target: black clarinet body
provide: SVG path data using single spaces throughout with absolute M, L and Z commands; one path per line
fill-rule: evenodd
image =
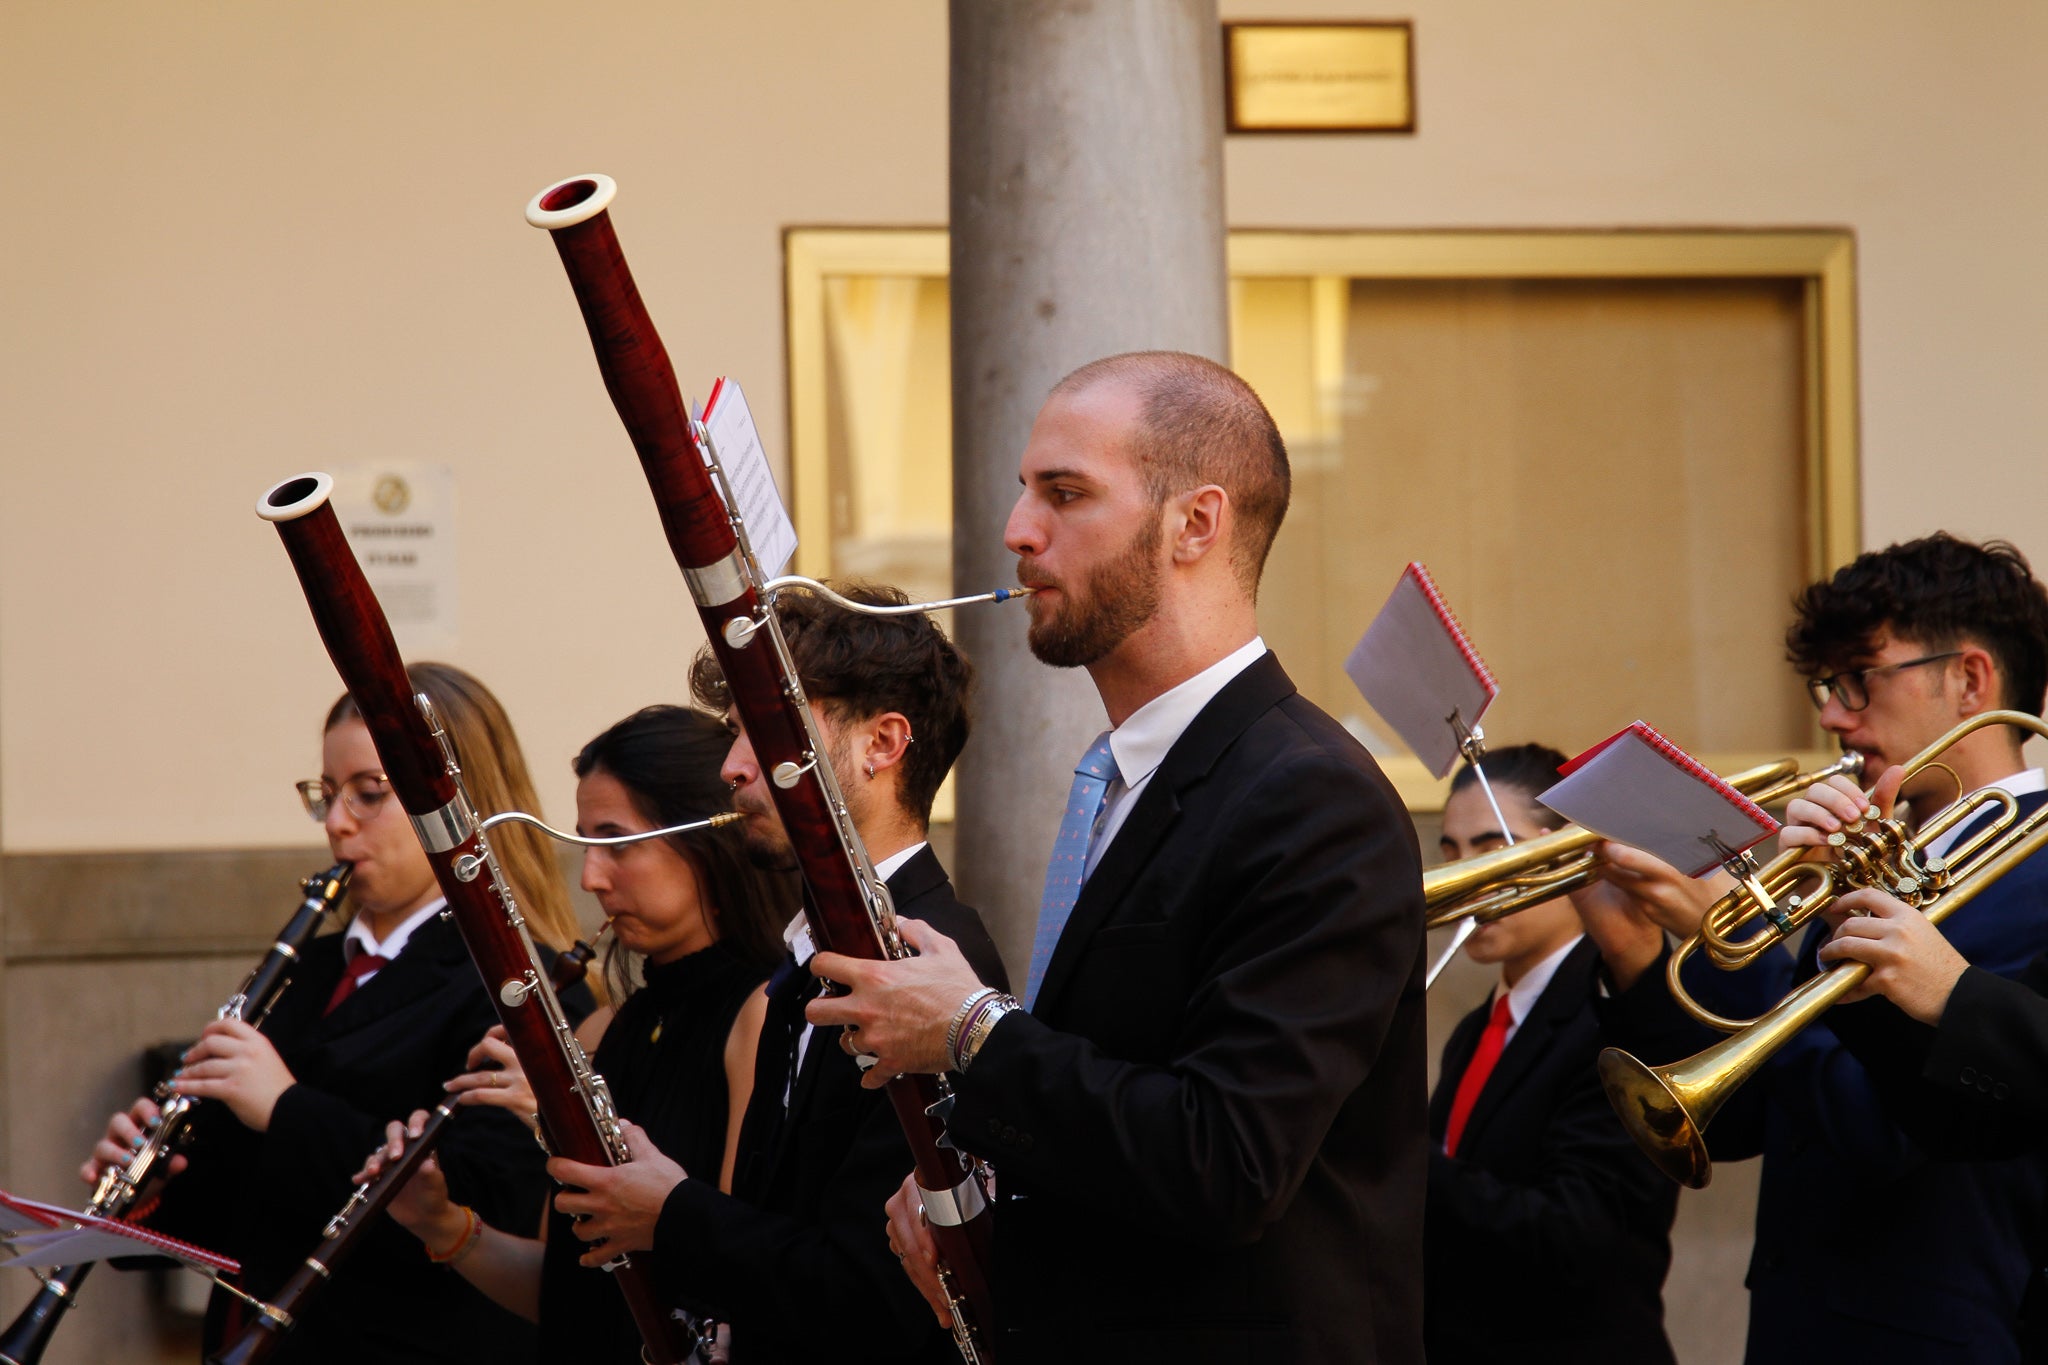
M 452 1096 L 433 1109 L 418 1135 L 409 1139 L 400 1157 L 385 1167 L 375 1179 L 358 1186 L 344 1206 L 324 1228 L 322 1239 L 291 1278 L 234 1340 L 207 1358 L 207 1365 L 259 1365 L 270 1358 L 303 1314 L 406 1183 L 435 1150 L 458 1105 Z M 590 944 L 579 941 L 572 949 L 558 956 L 550 973 L 551 986 L 560 994 L 582 981 L 594 952 Z
M 291 980 L 304 948 L 344 896 L 352 871 L 350 863 L 341 862 L 301 882 L 302 899 L 269 950 L 235 994 L 218 1011 L 216 1017 L 260 1025 Z M 173 1094 L 161 1084 L 154 1095 L 162 1106 L 143 1143 L 124 1165 L 106 1169 L 87 1208 L 99 1216 L 119 1218 L 134 1206 L 142 1189 L 186 1142 L 194 1109 L 204 1102 Z M 93 1264 L 89 1262 L 57 1268 L 44 1278 L 43 1286 L 0 1338 L 0 1365 L 37 1365 Z

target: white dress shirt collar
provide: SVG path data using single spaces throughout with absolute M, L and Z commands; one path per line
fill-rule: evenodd
M 437 897 L 405 919 L 380 943 L 371 931 L 364 916 L 359 914 L 352 919 L 345 934 L 343 945 L 344 962 L 348 962 L 364 952 L 377 954 L 388 962 L 397 958 L 415 932 L 433 916 L 445 908 L 447 903 L 444 897 Z
M 885 882 L 895 875 L 908 861 L 927 846 L 926 841 L 919 841 L 891 855 L 876 865 L 877 875 Z
M 1267 652 L 1262 638 L 1256 637 L 1214 664 L 1142 705 L 1110 733 L 1110 745 L 1121 782 L 1128 789 L 1137 789 L 1152 774 L 1192 721 L 1223 687 Z
M 1577 935 L 1544 959 L 1533 966 L 1507 991 L 1510 1017 L 1506 1038 L 1510 1041 L 1528 1016 L 1566 958 L 1581 941 L 1584 935 Z
M 783 932 L 783 940 L 800 966 L 807 964 L 817 950 L 810 935 L 808 917 L 800 910 L 790 921 Z M 928 846 L 927 841 L 920 841 L 891 855 L 875 865 L 876 873 L 885 883 L 913 857 Z

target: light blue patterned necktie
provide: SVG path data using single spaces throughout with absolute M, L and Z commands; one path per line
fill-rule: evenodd
M 1086 875 L 1091 846 L 1109 784 L 1119 773 L 1110 748 L 1110 731 L 1099 736 L 1078 765 L 1048 866 L 1037 924 L 1025 998 L 1026 1008 L 1034 1004 L 1055 947 L 1077 899 Z

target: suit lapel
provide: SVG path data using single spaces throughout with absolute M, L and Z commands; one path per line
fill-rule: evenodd
M 1563 961 L 1504 1050 L 1475 1103 L 1460 1144 L 1463 1152 L 1495 1113 L 1535 1069 L 1550 1048 L 1553 1036 L 1576 1016 L 1587 1000 L 1597 959 L 1598 949 L 1589 938 L 1583 939 Z
M 777 1139 L 775 1165 L 780 1169 L 786 1149 L 796 1141 L 795 1124 L 786 1121 L 787 1116 L 809 1111 L 810 1097 L 821 1083 L 820 1074 L 829 1066 L 853 1064 L 840 1050 L 838 1027 L 813 1029 L 793 1084 L 784 1122 Z M 912 856 L 884 882 L 899 913 L 910 910 L 920 900 L 945 886 L 949 878 L 928 845 Z M 803 1003 L 815 997 L 815 981 L 806 972 L 803 979 L 813 984 L 802 992 Z M 801 1030 L 801 1004 L 795 1026 Z M 777 1046 L 791 1045 L 778 1040 Z
M 415 930 L 396 959 L 384 966 L 320 1021 L 322 1036 L 333 1039 L 389 1014 L 399 1002 L 411 998 L 422 984 L 440 979 L 446 962 L 466 956 L 460 939 L 451 925 L 435 915 Z
M 1296 691 L 1270 650 L 1237 675 L 1204 707 L 1170 749 L 1084 885 L 1058 941 L 1033 1010 L 1042 1015 L 1054 1007 L 1096 930 L 1125 896 L 1181 813 L 1180 794 L 1206 776 L 1219 758 L 1256 719 Z
M 936 890 L 949 879 L 930 847 L 926 845 L 904 862 L 886 882 L 893 904 L 900 908 L 909 906 Z

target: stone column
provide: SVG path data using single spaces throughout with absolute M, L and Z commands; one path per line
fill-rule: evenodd
M 1227 361 L 1228 331 L 1222 185 L 1222 69 L 1216 0 L 952 0 L 950 11 L 950 201 L 955 584 L 963 592 L 1012 583 L 1015 561 L 1001 540 L 1018 489 L 1017 464 L 1034 416 L 1050 386 L 1081 363 L 1122 351 L 1173 348 Z M 982 910 L 1020 988 L 1028 962 L 1045 866 L 1075 763 L 1107 722 L 1085 671 L 1043 667 L 1028 652 L 1021 606 L 956 612 L 957 633 L 980 673 L 974 734 L 958 770 L 958 842 L 952 872 L 966 901 Z

